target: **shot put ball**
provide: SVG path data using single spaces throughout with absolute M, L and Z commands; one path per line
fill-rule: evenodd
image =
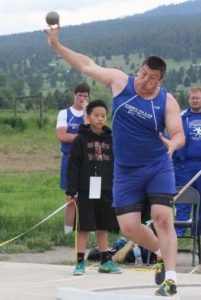
M 53 12 L 49 12 L 46 16 L 46 21 L 48 25 L 54 25 L 59 24 L 59 14 L 57 12 L 51 11 Z

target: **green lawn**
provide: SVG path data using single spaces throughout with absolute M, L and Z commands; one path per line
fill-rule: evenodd
M 43 128 L 39 128 L 35 126 L 31 126 L 22 132 L 19 132 L 11 128 L 7 128 L 7 130 L 0 130 L 0 159 L 1 163 L 0 178 L 0 244 L 25 232 L 59 208 L 65 203 L 65 197 L 64 192 L 59 189 L 59 177 L 60 159 L 59 144 L 55 136 L 55 132 L 56 112 L 49 112 L 48 117 L 51 121 Z M 65 245 L 74 246 L 74 234 L 64 236 L 63 229 L 64 211 L 62 210 L 37 228 L 27 233 L 18 239 L 10 243 L 3 247 L 0 246 L 0 253 L 8 252 L 27 251 L 31 249 L 35 251 L 43 251 L 52 247 L 52 245 Z M 119 235 L 111 234 L 109 235 L 110 247 Z M 89 241 L 89 247 L 95 246 L 95 241 L 93 235 Z M 0 118 L 2 114 L 9 114 L 9 112 L 0 112 Z M 29 119 L 26 113 L 25 118 Z M 185 241 L 180 242 L 185 244 Z

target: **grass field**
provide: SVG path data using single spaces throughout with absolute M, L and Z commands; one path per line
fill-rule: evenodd
M 56 111 L 53 117 L 51 113 L 48 117 L 51 121 L 48 126 L 41 129 L 32 126 L 22 132 L 18 132 L 10 128 L 1 128 L 0 137 L 1 142 L 0 151 L 1 170 L 0 171 L 0 229 L 0 241 L 2 242 L 24 232 L 46 217 L 60 206 L 64 204 L 64 194 L 59 188 L 59 177 L 60 157 L 59 144 L 56 138 L 55 133 Z M 30 234 L 25 235 L 23 239 L 18 240 L 13 244 L 18 243 L 25 242 L 34 236 L 36 241 L 42 236 L 43 241 L 48 240 L 50 244 L 55 243 L 54 238 L 60 230 L 63 234 L 63 210 L 55 216 L 37 229 L 33 230 Z M 26 114 L 23 118 L 30 118 Z
M 64 192 L 60 190 L 59 186 L 60 164 L 60 145 L 56 138 L 55 129 L 56 118 L 57 112 L 48 112 L 47 116 L 50 121 L 44 128 L 39 128 L 32 124 L 31 119 L 38 113 L 19 115 L 25 120 L 27 119 L 30 124 L 26 130 L 19 132 L 8 126 L 1 126 L 0 135 L 0 160 L 1 164 L 0 175 L 0 244 L 27 231 L 60 207 L 65 203 L 65 197 Z M 62 210 L 37 228 L 29 232 L 20 238 L 0 248 L 0 252 L 8 252 L 29 251 L 30 248 L 33 251 L 43 251 L 52 247 L 52 245 L 74 245 L 74 234 L 64 235 L 63 230 L 64 210 Z M 1 111 L 0 116 L 12 116 L 13 112 L 5 112 Z M 89 246 L 95 246 L 95 242 L 92 235 L 89 241 Z
M 59 189 L 60 157 L 59 144 L 56 138 L 55 133 L 56 112 L 50 112 L 48 118 L 52 121 L 48 125 L 40 129 L 32 125 L 22 132 L 15 131 L 11 128 L 1 128 L 0 133 L 0 161 L 1 163 L 0 176 L 0 244 L 27 231 L 60 207 L 65 203 L 64 192 Z M 0 253 L 7 252 L 32 251 L 43 251 L 49 249 L 54 245 L 74 245 L 74 234 L 64 235 L 63 228 L 64 212 L 62 210 L 37 228 L 32 230 L 14 241 L 0 248 Z M 109 234 L 110 247 L 118 236 L 117 234 Z M 95 246 L 94 236 L 90 236 L 88 247 Z M 30 116 L 26 115 L 23 117 L 27 118 Z M 4 112 L 9 115 L 10 112 Z

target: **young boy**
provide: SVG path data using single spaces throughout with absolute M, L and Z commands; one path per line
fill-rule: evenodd
M 97 243 L 101 253 L 101 260 L 98 271 L 102 273 L 120 273 L 123 271 L 109 258 L 108 251 L 108 244 L 107 231 L 118 230 L 118 225 L 114 210 L 111 206 L 112 202 L 113 161 L 112 140 L 111 129 L 104 125 L 107 119 L 108 111 L 107 107 L 104 101 L 100 100 L 96 100 L 89 103 L 86 108 L 87 120 L 89 124 L 82 124 L 79 126 L 78 135 L 73 142 L 70 151 L 67 175 L 68 183 L 66 193 L 68 202 L 76 201 L 79 213 L 79 223 L 77 247 L 77 263 L 74 270 L 74 275 L 83 275 L 85 272 L 84 256 L 87 244 L 88 232 L 95 231 Z

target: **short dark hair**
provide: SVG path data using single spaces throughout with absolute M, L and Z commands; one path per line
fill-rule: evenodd
M 92 113 L 93 109 L 97 107 L 101 107 L 105 108 L 107 115 L 108 113 L 108 108 L 106 104 L 103 100 L 94 100 L 90 102 L 86 107 L 87 116 L 88 115 L 90 115 Z
M 165 74 L 166 70 L 166 63 L 161 57 L 155 56 L 150 56 L 146 58 L 145 59 L 142 64 L 142 66 L 145 65 L 147 65 L 150 69 L 155 70 L 160 70 L 161 76 L 161 78 L 163 78 Z
M 74 90 L 74 94 L 81 93 L 86 93 L 90 94 L 90 88 L 88 84 L 84 82 L 82 83 L 80 83 L 75 86 Z

